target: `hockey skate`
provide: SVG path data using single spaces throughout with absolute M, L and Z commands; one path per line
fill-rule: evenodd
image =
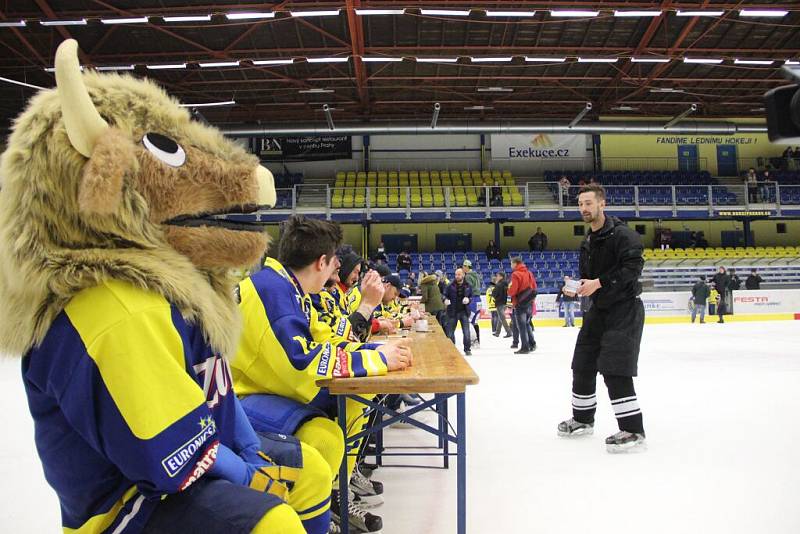
M 646 438 L 644 434 L 636 433 L 632 433 L 625 431 L 621 431 L 606 438 L 606 449 L 610 453 L 644 452 L 647 448 Z
M 355 501 L 355 494 L 350 490 L 348 498 L 348 515 L 349 531 L 355 534 L 368 533 L 379 533 L 382 528 L 382 517 L 367 512 L 361 504 Z M 334 522 L 341 526 L 341 519 L 339 515 L 340 509 L 339 490 L 333 490 L 331 501 L 331 517 Z
M 558 435 L 561 437 L 575 437 L 593 434 L 593 423 L 582 423 L 577 421 L 573 418 L 571 418 L 558 424 Z
M 383 483 L 371 480 L 361 473 L 357 466 L 351 477 L 350 484 L 350 489 L 358 497 L 357 502 L 361 503 L 363 508 L 367 509 L 376 507 L 383 504 Z

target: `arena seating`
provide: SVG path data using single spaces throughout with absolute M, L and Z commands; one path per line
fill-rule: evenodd
M 437 270 L 442 270 L 451 280 L 455 270 L 460 267 L 465 259 L 469 259 L 473 264 L 473 269 L 483 276 L 484 285 L 488 285 L 494 273 L 498 271 L 504 271 L 508 277 L 511 273 L 510 257 L 520 256 L 536 277 L 539 293 L 552 293 L 556 292 L 565 275 L 576 276 L 578 272 L 578 251 L 553 251 L 535 252 L 521 251 L 511 252 L 500 260 L 488 260 L 484 252 L 448 252 L 412 253 L 412 271 L 432 273 Z M 397 253 L 387 254 L 388 266 L 394 270 L 396 266 Z M 400 276 L 404 279 L 409 273 L 405 271 L 399 271 Z
M 776 180 L 781 187 L 780 194 L 782 204 L 800 204 L 800 171 L 786 171 L 774 171 L 770 173 L 770 178 Z M 771 201 L 774 201 L 775 193 L 773 189 L 769 191 Z
M 764 280 L 764 286 L 800 285 L 800 247 L 777 247 L 721 247 L 701 249 L 672 249 L 668 250 L 646 249 L 644 255 L 646 262 L 642 277 L 642 282 L 657 289 L 687 289 L 693 285 L 701 275 L 709 277 L 715 274 L 719 265 L 735 269 L 743 283 L 752 268 L 756 268 Z
M 571 188 L 570 196 L 574 197 L 577 193 L 578 183 L 582 180 L 588 183 L 593 178 L 606 187 L 607 202 L 612 205 L 634 205 L 635 199 L 634 186 L 639 186 L 639 205 L 672 205 L 672 186 L 676 187 L 676 202 L 680 205 L 708 205 L 708 186 L 712 186 L 713 202 L 718 205 L 735 205 L 738 197 L 712 178 L 708 172 L 656 171 L 640 171 L 568 172 L 546 171 L 544 175 L 545 182 L 550 182 L 550 188 L 556 201 L 558 200 L 558 180 L 563 176 L 567 176 L 574 188 Z
M 331 202 L 332 208 L 364 208 L 367 203 L 367 194 L 369 194 L 369 206 L 379 208 L 404 208 L 406 204 L 406 188 L 408 188 L 410 207 L 444 207 L 446 203 L 445 189 L 451 188 L 451 206 L 460 207 L 474 207 L 483 206 L 484 185 L 497 185 L 502 187 L 501 193 L 503 206 L 519 206 L 523 204 L 523 197 L 510 171 L 421 170 L 417 171 L 401 171 L 337 172 Z

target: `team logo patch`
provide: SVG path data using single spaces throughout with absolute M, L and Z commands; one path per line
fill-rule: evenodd
M 337 378 L 346 378 L 351 376 L 350 371 L 347 364 L 348 362 L 348 357 L 346 351 L 339 346 L 337 349 L 337 354 L 334 366 L 333 376 Z
M 181 484 L 179 490 L 182 491 L 184 490 L 201 477 L 211 468 L 216 460 L 219 443 L 218 441 L 214 441 L 205 451 L 204 453 L 195 465 L 194 469 Z
M 178 473 L 192 458 L 197 451 L 212 437 L 216 434 L 216 425 L 212 417 L 202 418 L 200 423 L 201 429 L 197 434 L 162 460 L 161 464 L 170 478 L 175 477 Z

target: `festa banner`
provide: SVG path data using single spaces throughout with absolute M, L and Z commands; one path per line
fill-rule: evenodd
M 755 290 L 733 291 L 733 306 L 734 314 L 741 313 L 800 313 L 800 290 L 785 289 L 781 290 Z
M 263 161 L 315 161 L 345 159 L 352 159 L 352 143 L 350 135 L 332 136 L 276 137 L 258 137 L 252 139 L 252 151 Z
M 583 134 L 491 134 L 491 151 L 492 159 L 499 160 L 534 161 L 568 159 L 587 158 L 587 136 Z

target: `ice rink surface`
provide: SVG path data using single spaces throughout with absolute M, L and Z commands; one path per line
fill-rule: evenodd
M 800 322 L 782 321 L 692 325 L 646 325 L 636 388 L 644 416 L 650 450 L 637 455 L 611 455 L 605 452 L 603 439 L 617 430 L 602 380 L 598 384 L 598 413 L 594 436 L 569 441 L 556 436 L 556 423 L 570 416 L 570 360 L 577 328 L 539 328 L 536 333 L 538 349 L 533 355 L 516 356 L 507 348 L 510 340 L 494 338 L 484 328 L 483 343 L 470 359 L 482 382 L 468 389 L 468 532 L 475 534 L 550 533 L 655 533 L 796 534 L 800 528 Z M 19 361 L 0 360 L 3 443 L 0 454 L 0 533 L 47 533 L 60 531 L 57 500 L 44 479 L 33 444 L 31 423 L 19 376 Z M 384 534 L 447 534 L 455 532 L 455 461 L 450 470 L 390 467 L 378 469 L 374 477 L 385 482 L 385 504 L 374 511 L 384 517 Z M 384 435 L 388 445 L 433 445 L 434 440 L 415 429 L 388 429 Z M 437 460 L 414 460 L 436 466 Z M 403 463 L 397 457 L 386 462 Z

